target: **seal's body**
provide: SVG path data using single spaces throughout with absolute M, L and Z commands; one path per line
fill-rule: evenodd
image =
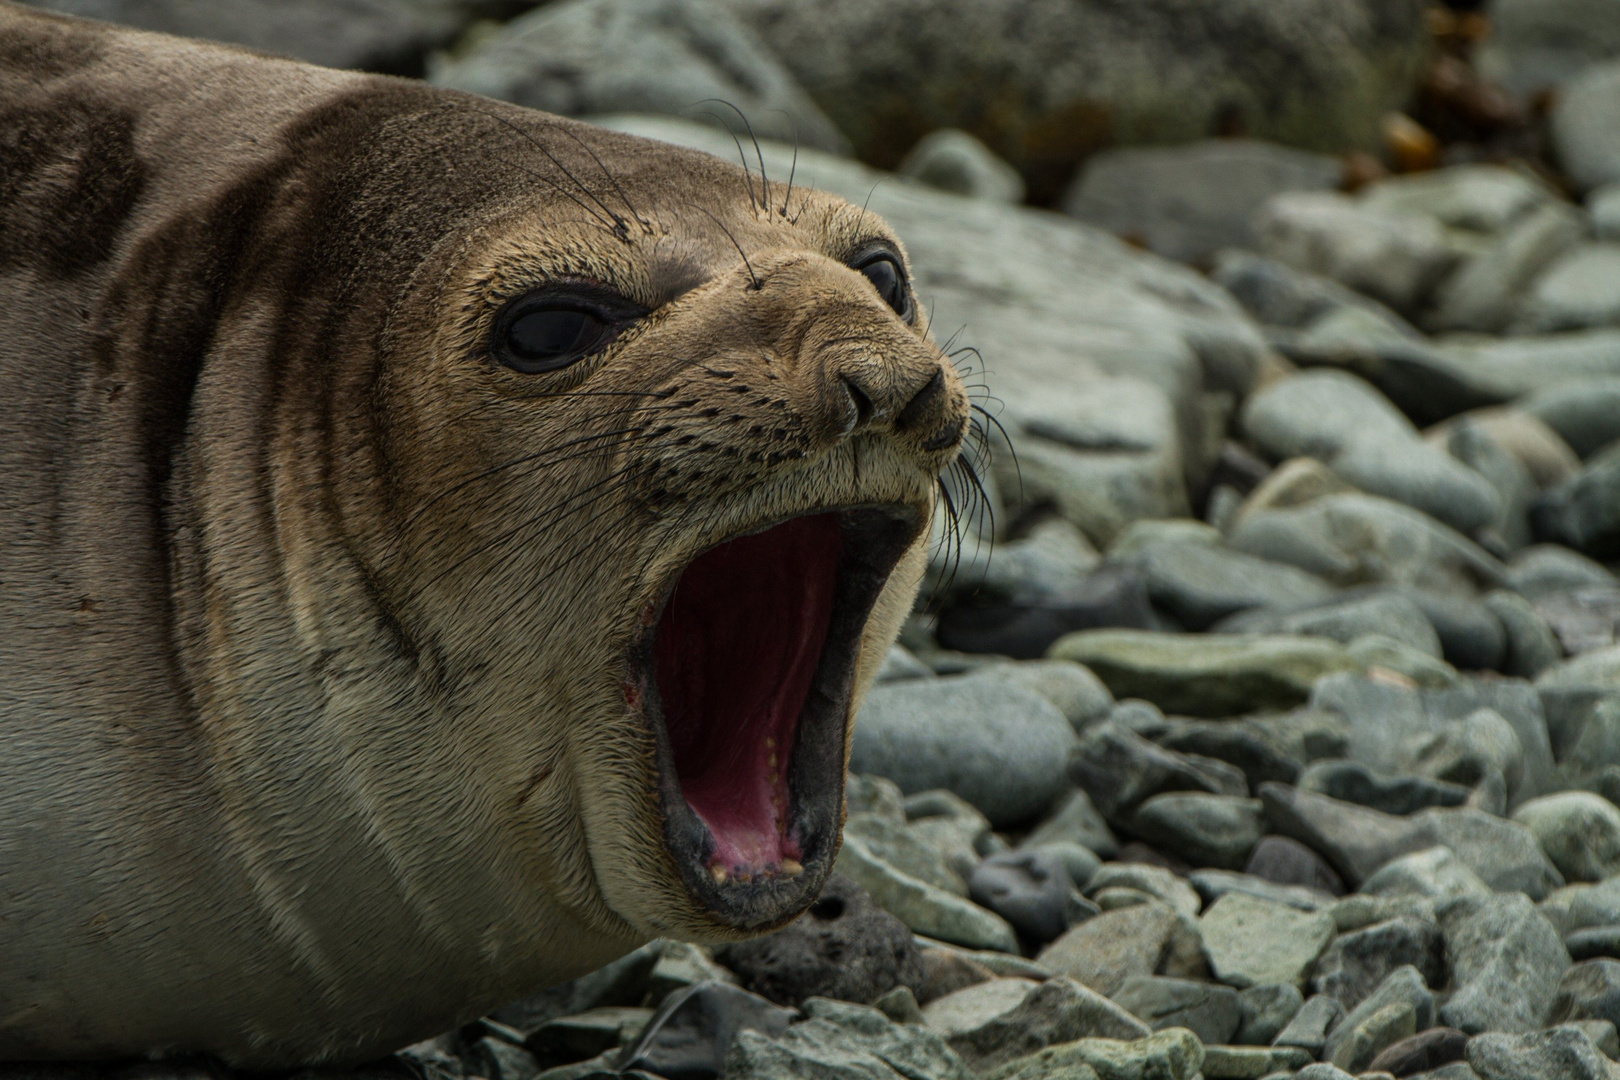
M 726 941 L 781 925 L 813 899 L 837 850 L 849 713 L 913 597 L 936 473 L 953 459 L 968 419 L 962 387 L 919 323 L 898 244 L 879 220 L 834 198 L 770 183 L 709 157 L 450 92 L 37 13 L 0 2 L 0 636 L 0 1060 L 204 1052 L 246 1067 L 364 1060 L 596 966 L 655 935 Z

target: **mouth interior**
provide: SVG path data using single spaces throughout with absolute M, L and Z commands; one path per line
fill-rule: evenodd
M 729 541 L 704 553 L 685 568 L 665 606 L 654 642 L 654 671 L 676 774 L 685 800 L 714 836 L 709 865 L 730 875 L 780 869 L 783 861 L 801 855 L 789 828 L 790 796 L 787 777 L 800 719 L 818 667 L 833 612 L 842 542 L 836 513 L 797 518 L 764 531 Z

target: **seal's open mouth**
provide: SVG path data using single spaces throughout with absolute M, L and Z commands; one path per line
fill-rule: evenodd
M 660 615 L 640 652 L 647 716 L 657 740 L 668 843 L 690 891 L 726 921 L 747 926 L 775 920 L 801 906 L 825 876 L 836 848 L 850 695 L 865 621 L 894 564 L 917 533 L 917 514 L 900 506 L 838 510 L 802 516 L 712 547 L 685 566 L 669 590 Z

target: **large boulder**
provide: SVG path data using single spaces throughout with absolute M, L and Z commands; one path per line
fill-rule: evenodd
M 540 7 L 498 29 L 461 54 L 435 65 L 429 76 L 435 83 L 559 114 L 572 116 L 629 111 L 694 115 L 705 110 L 721 115 L 741 131 L 744 119 L 763 130 L 825 150 L 847 153 L 847 142 L 758 38 L 735 18 L 721 0 L 564 0 Z
M 940 127 L 964 127 L 1023 170 L 1038 202 L 1054 199 L 1083 156 L 1105 145 L 1182 142 L 1238 130 L 1260 138 L 1332 152 L 1376 143 L 1381 116 L 1405 102 L 1427 46 L 1420 0 L 1301 0 L 1295 3 L 1187 4 L 1181 0 L 909 0 L 834 0 L 810 5 L 792 0 L 728 0 L 770 44 L 866 159 L 890 167 L 920 136 Z
M 427 50 L 447 43 L 474 14 L 502 13 L 513 4 L 472 0 L 25 0 L 35 5 L 71 15 L 124 24 L 146 30 L 227 42 L 328 66 L 411 75 L 420 74 Z

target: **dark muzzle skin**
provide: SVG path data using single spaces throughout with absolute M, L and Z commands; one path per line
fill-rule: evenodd
M 40 13 L 0 1 L 0 369 L 11 406 L 0 413 L 0 1014 L 0 1060 L 101 1059 L 200 1052 L 249 1069 L 363 1062 L 600 965 L 653 937 L 733 941 L 788 922 L 816 896 L 838 850 L 850 718 L 916 593 L 938 473 L 952 462 L 970 419 L 964 389 L 921 322 L 901 244 L 876 217 L 819 192 L 768 184 L 714 158 L 461 94 Z

